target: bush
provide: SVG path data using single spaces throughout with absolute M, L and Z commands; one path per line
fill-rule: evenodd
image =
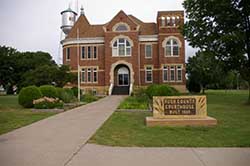
M 74 87 L 70 89 L 72 90 L 75 97 L 78 97 L 78 88 L 77 87 Z M 80 94 L 82 94 L 81 88 L 80 90 Z
M 82 96 L 82 101 L 85 102 L 89 103 L 95 101 L 99 100 L 97 99 L 99 98 L 95 96 L 88 93 Z
M 51 85 L 42 85 L 44 86 L 40 86 L 39 88 L 44 98 L 45 96 L 48 97 L 53 98 L 57 98 L 58 96 L 57 91 L 55 87 Z
M 200 93 L 201 89 L 200 84 L 192 80 L 188 80 L 190 81 L 187 81 L 187 87 L 189 91 L 189 92 L 194 93 Z
M 39 109 L 50 109 L 57 108 L 62 109 L 63 107 L 63 102 L 57 98 L 56 99 L 52 98 L 44 97 L 33 101 L 34 107 L 34 108 Z
M 147 97 L 148 96 L 151 100 L 153 97 L 154 96 L 170 96 L 179 95 L 179 92 L 174 88 L 167 85 L 150 85 L 146 90 Z
M 73 94 L 72 90 L 71 89 L 61 88 L 56 88 L 58 96 L 58 98 L 64 102 L 65 103 L 69 103 L 75 101 L 76 99 Z
M 30 108 L 33 107 L 33 100 L 34 100 L 38 99 L 42 97 L 42 93 L 40 91 L 38 87 L 34 86 L 27 86 L 29 87 L 22 88 L 19 94 L 18 99 L 19 104 L 26 108 Z

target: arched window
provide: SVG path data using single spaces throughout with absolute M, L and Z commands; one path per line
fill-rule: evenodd
M 123 32 L 125 31 L 125 32 L 130 30 L 130 27 L 125 23 L 116 23 L 118 24 L 114 25 L 112 29 L 114 30 L 112 31 Z
M 170 39 L 166 42 L 165 52 L 166 50 L 165 55 L 168 56 L 179 56 L 179 47 L 180 47 L 177 40 L 172 38 Z
M 123 38 L 120 38 L 118 39 L 113 42 L 112 49 L 112 56 L 131 56 L 131 45 L 129 41 L 127 39 Z

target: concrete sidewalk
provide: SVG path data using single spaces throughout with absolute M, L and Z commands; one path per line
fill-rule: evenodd
M 108 96 L 96 102 L 56 115 L 11 132 L 0 136 L 0 165 L 3 166 L 62 166 L 67 164 L 71 160 L 74 155 L 86 142 L 104 122 L 113 112 L 123 98 L 122 96 Z
M 150 148 L 128 147 L 110 147 L 92 144 L 86 144 L 74 157 L 66 166 L 250 166 L 250 148 Z

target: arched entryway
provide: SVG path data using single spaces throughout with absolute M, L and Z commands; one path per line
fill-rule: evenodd
M 110 74 L 110 83 L 109 94 L 119 94 L 117 95 L 123 94 L 127 95 L 131 93 L 133 88 L 134 80 L 134 73 L 133 69 L 132 64 L 128 62 L 123 60 L 119 60 L 111 65 Z
M 130 72 L 127 66 L 123 65 L 118 65 L 115 69 L 115 86 L 129 86 L 130 84 Z
M 130 80 L 130 72 L 129 68 L 125 65 L 124 64 L 120 64 L 116 66 L 114 70 L 114 86 L 112 92 L 113 95 L 127 95 L 129 94 Z

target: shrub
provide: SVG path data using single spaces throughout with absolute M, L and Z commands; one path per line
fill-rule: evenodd
M 70 89 L 72 90 L 75 97 L 78 97 L 78 88 L 77 87 L 74 87 Z M 81 88 L 80 90 L 80 94 L 82 94 Z
M 33 100 L 34 100 L 38 99 L 42 97 L 42 93 L 40 91 L 38 87 L 34 86 L 27 86 L 29 87 L 22 88 L 19 94 L 18 99 L 19 104 L 26 108 L 30 108 L 33 107 Z
M 67 94 L 67 96 L 70 101 L 68 102 L 73 102 L 77 101 L 77 99 L 74 95 L 74 94 L 72 90 L 68 88 L 66 88 L 64 89 Z
M 63 108 L 63 102 L 57 98 L 56 99 L 54 98 L 44 97 L 33 101 L 34 107 L 34 108 L 39 109 L 46 109 L 61 108 L 59 109 Z
M 150 85 L 146 90 L 147 97 L 148 96 L 151 100 L 153 97 L 154 96 L 170 96 L 179 95 L 179 92 L 174 88 L 167 85 Z
M 190 81 L 187 81 L 187 87 L 189 91 L 189 92 L 194 93 L 200 93 L 201 89 L 200 84 L 195 81 L 191 80 L 188 80 Z
M 147 96 L 146 93 L 146 89 L 144 88 L 138 88 L 134 90 L 132 96 L 140 97 L 144 97 Z
M 40 86 L 39 88 L 41 92 L 44 97 L 47 96 L 45 97 L 57 98 L 58 96 L 57 91 L 55 87 L 51 85 L 42 85 L 44 86 Z
M 85 102 L 90 103 L 91 102 L 99 100 L 97 99 L 99 98 L 95 96 L 88 93 L 86 93 L 86 94 L 82 96 L 82 101 Z
M 56 88 L 58 96 L 58 98 L 64 102 L 65 103 L 69 103 L 75 100 L 75 98 L 72 92 L 72 90 L 68 89 L 60 88 Z

